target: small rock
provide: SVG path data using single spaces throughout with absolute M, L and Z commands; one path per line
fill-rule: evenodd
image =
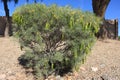
M 99 80 L 96 78 L 92 78 L 92 80 Z
M 72 76 L 74 74 L 71 72 L 69 72 L 65 75 L 68 76 Z
M 105 64 L 101 64 L 100 67 L 103 68 L 105 67 Z
M 106 75 L 102 75 L 101 78 L 103 80 L 109 80 L 108 76 Z
M 6 77 L 6 75 L 4 74 L 0 74 L 0 80 L 4 80 Z
M 72 80 L 72 77 L 70 76 L 66 76 L 66 78 L 62 80 Z
M 6 73 L 11 74 L 12 74 L 12 71 L 9 71 Z
M 73 76 L 78 76 L 79 75 L 78 72 L 75 71 L 73 74 Z
M 59 74 L 57 77 L 56 75 L 56 80 L 64 80 L 64 78 L 62 78 Z
M 55 80 L 55 76 L 53 75 L 50 76 L 46 79 L 44 80 Z
M 98 68 L 96 67 L 91 67 L 92 71 L 97 72 L 98 70 Z
M 91 79 L 93 80 L 103 80 L 99 77 L 95 77 L 93 78 Z
M 86 69 L 84 67 L 80 67 L 80 71 L 81 70 L 85 71 Z

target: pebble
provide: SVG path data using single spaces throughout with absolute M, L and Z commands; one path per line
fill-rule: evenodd
M 64 78 L 62 78 L 59 74 L 57 77 L 56 75 L 56 80 L 64 80 Z
M 105 80 L 100 77 L 95 77 L 91 79 L 94 80 Z
M 93 72 L 97 72 L 98 70 L 98 68 L 96 67 L 91 67 L 91 69 Z
M 101 78 L 103 80 L 109 80 L 108 76 L 105 74 L 106 75 L 102 75 Z
M 87 70 L 83 67 L 80 67 L 80 70 L 85 71 Z
M 98 78 L 92 78 L 92 80 L 98 80 Z
M 105 67 L 105 64 L 101 64 L 100 67 L 103 68 Z
M 9 71 L 6 73 L 11 74 L 12 74 L 12 71 Z

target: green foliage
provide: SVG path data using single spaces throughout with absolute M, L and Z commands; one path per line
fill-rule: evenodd
M 118 36 L 118 40 L 120 40 L 120 36 Z
M 88 12 L 83 12 L 79 10 L 74 10 L 69 7 L 58 7 L 54 5 L 48 7 L 44 5 L 38 4 L 33 4 L 29 5 L 25 5 L 17 9 L 16 10 L 13 15 L 14 30 L 13 30 L 15 35 L 20 39 L 20 42 L 22 46 L 29 48 L 28 51 L 26 51 L 24 55 L 23 55 L 19 58 L 20 62 L 24 67 L 28 68 L 32 68 L 34 72 L 37 77 L 46 76 L 47 76 L 53 73 L 58 74 L 64 73 L 66 71 L 72 71 L 78 69 L 78 65 L 79 67 L 82 62 L 83 64 L 86 57 L 86 56 L 90 51 L 92 46 L 96 39 L 94 35 L 94 34 L 98 32 L 99 28 L 100 19 L 96 17 L 92 13 Z

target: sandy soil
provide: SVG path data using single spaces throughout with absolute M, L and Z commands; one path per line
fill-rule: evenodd
M 120 80 L 120 41 L 114 40 L 107 40 L 103 41 L 97 41 L 93 48 L 91 53 L 87 58 L 87 59 L 86 63 L 81 66 L 80 69 L 79 73 L 78 80 Z
M 11 37 L 12 38 L 0 38 L 0 80 L 31 80 L 32 78 L 32 76 L 28 76 L 25 74 L 25 70 L 17 63 L 19 63 L 18 61 L 18 57 L 24 53 L 20 50 L 20 47 L 17 40 Z
M 120 41 L 114 40 L 110 40 L 100 41 L 98 40 L 93 48 L 91 52 L 87 58 L 86 63 L 81 66 L 79 72 L 78 72 L 73 75 L 67 76 L 66 75 L 64 79 L 62 78 L 60 78 L 55 80 L 120 80 Z M 0 38 L 0 80 L 33 80 L 33 76 L 30 74 L 25 75 L 25 71 L 18 63 L 18 57 L 23 54 L 23 51 L 21 51 L 17 40 L 11 37 L 9 38 Z

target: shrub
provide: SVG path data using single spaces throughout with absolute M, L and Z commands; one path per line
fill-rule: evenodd
M 118 36 L 118 40 L 120 40 L 120 36 Z
M 69 7 L 59 7 L 55 5 L 50 6 L 48 7 L 42 4 L 32 4 L 28 5 L 25 5 L 19 8 L 14 12 L 12 16 L 13 18 L 14 28 L 13 30 L 15 35 L 19 38 L 21 45 L 22 46 L 28 48 L 25 52 L 26 53 L 19 58 L 21 64 L 26 68 L 32 68 L 35 75 L 38 77 L 44 76 L 45 77 L 53 73 L 58 74 L 62 74 L 70 71 L 77 70 L 81 63 L 83 63 L 92 46 L 96 39 L 94 35 L 94 34 L 98 32 L 99 28 L 100 19 L 96 17 L 92 13 L 88 12 L 83 12 L 79 10 L 72 9 Z

